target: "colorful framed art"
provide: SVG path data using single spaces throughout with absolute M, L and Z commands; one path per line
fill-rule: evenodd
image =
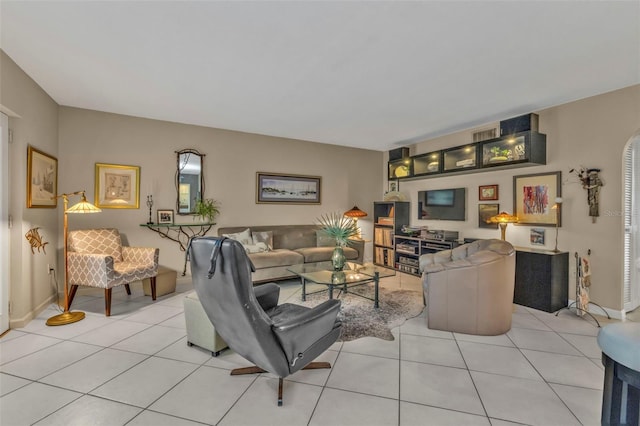
M 561 171 L 555 172 L 526 175 L 514 176 L 513 180 L 514 196 L 514 214 L 518 217 L 520 225 L 553 226 L 561 226 L 561 214 L 556 214 L 556 211 L 552 209 L 556 198 L 561 197 Z

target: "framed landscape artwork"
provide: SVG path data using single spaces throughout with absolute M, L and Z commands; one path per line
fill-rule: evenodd
M 29 146 L 27 160 L 27 208 L 57 208 L 57 184 L 58 178 L 57 174 L 58 168 L 58 164 L 57 159 L 35 148 Z
M 556 215 L 556 211 L 552 209 L 555 202 L 556 197 L 561 197 L 561 171 L 555 172 L 527 175 L 514 176 L 513 186 L 514 188 L 514 202 L 515 214 L 519 220 L 519 224 L 527 225 L 548 226 L 556 226 L 556 220 L 561 226 L 561 215 Z
M 95 205 L 100 208 L 127 209 L 139 209 L 139 202 L 140 167 L 136 166 L 117 165 L 109 164 L 96 163 L 95 168 Z
M 320 204 L 321 200 L 321 177 L 315 176 L 277 174 L 261 172 L 257 172 L 256 189 L 256 203 L 300 204 Z

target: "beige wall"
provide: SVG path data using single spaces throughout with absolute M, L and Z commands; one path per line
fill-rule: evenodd
M 479 185 L 499 184 L 499 209 L 513 212 L 513 176 L 558 171 L 562 171 L 563 214 L 558 243 L 559 249 L 570 253 L 570 299 L 575 297 L 575 251 L 584 256 L 590 248 L 593 271 L 591 293 L 592 300 L 601 305 L 619 311 L 623 308 L 622 277 L 623 262 L 622 183 L 622 158 L 625 145 L 640 126 L 640 87 L 639 85 L 539 111 L 540 132 L 547 135 L 547 165 L 424 179 L 400 183 L 400 190 L 412 199 L 411 224 L 426 225 L 432 229 L 458 230 L 461 238 L 499 238 L 499 230 L 478 229 L 477 209 Z M 416 209 L 417 190 L 438 188 L 467 187 L 467 220 L 463 222 L 418 220 Z M 575 176 L 568 170 L 581 167 L 600 168 L 605 185 L 601 190 L 600 216 L 594 224 L 588 214 L 587 195 Z M 480 129 L 499 127 L 499 123 L 489 123 L 484 126 L 416 144 L 410 147 L 413 155 L 472 142 L 472 133 Z M 506 238 L 516 246 L 532 247 L 529 241 L 530 226 L 508 226 Z M 555 228 L 546 228 L 546 249 L 554 249 Z
M 383 179 L 381 168 L 383 154 L 377 151 L 365 150 L 152 120 L 66 107 L 60 107 L 60 130 L 60 190 L 67 192 L 85 189 L 89 200 L 94 200 L 94 166 L 95 162 L 141 166 L 141 209 L 103 209 L 102 213 L 94 215 L 76 215 L 70 219 L 69 229 L 88 227 L 115 227 L 125 234 L 130 244 L 160 247 L 160 263 L 181 270 L 184 262 L 184 254 L 180 252 L 176 243 L 161 238 L 151 230 L 138 226 L 148 221 L 148 210 L 145 204 L 146 196 L 151 193 L 154 199 L 153 214 L 154 222 L 156 209 L 175 209 L 176 195 L 174 180 L 176 168 L 176 150 L 193 147 L 204 154 L 205 196 L 219 200 L 222 214 L 216 220 L 219 226 L 295 224 L 311 224 L 323 213 L 349 210 L 355 203 L 370 214 L 373 201 L 380 198 Z M 256 171 L 320 176 L 322 180 L 322 201 L 320 205 L 279 205 L 255 204 Z M 176 216 L 176 222 L 193 223 L 192 216 Z M 363 219 L 362 226 L 365 233 L 371 222 Z M 216 235 L 215 227 L 209 234 Z
M 56 265 L 56 245 L 59 224 L 55 209 L 47 208 L 26 208 L 27 147 L 30 145 L 54 157 L 58 157 L 58 105 L 2 51 L 0 51 L 0 104 L 19 115 L 9 118 L 9 127 L 13 134 L 13 141 L 9 146 L 9 170 L 11 190 L 9 196 L 9 213 L 13 219 L 13 226 L 10 231 L 11 237 L 10 263 L 11 267 L 9 297 L 12 305 L 10 319 L 12 327 L 22 324 L 31 319 L 34 313 L 46 307 L 55 295 L 55 281 L 47 273 L 47 264 Z M 39 232 L 49 244 L 45 247 L 46 253 L 40 252 L 33 255 L 24 234 L 33 227 L 40 227 Z M 60 274 L 57 281 L 62 284 Z

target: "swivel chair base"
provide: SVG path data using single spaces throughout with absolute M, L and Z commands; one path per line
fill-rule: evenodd
M 246 367 L 233 369 L 229 375 L 237 375 L 252 374 L 263 373 L 268 372 L 256 366 Z M 302 370 L 321 369 L 326 369 L 331 368 L 331 364 L 328 362 L 312 362 L 302 368 Z M 281 376 L 279 379 L 278 392 L 278 406 L 283 406 L 283 379 Z

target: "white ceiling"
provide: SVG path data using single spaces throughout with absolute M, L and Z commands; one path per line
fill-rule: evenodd
M 386 150 L 445 134 L 640 83 L 640 1 L 362 1 L 163 1 L 0 1 L 1 48 L 59 104 L 109 112 L 284 137 L 379 150 Z

